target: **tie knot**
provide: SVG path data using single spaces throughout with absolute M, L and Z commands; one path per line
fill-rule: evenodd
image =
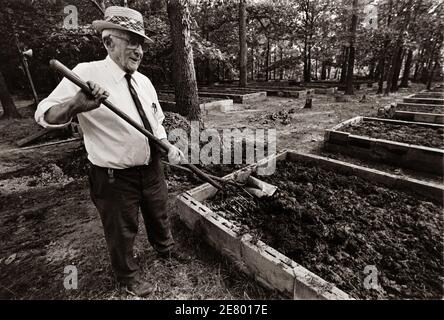
M 127 80 L 130 84 L 132 76 L 132 75 L 127 73 L 128 74 L 125 74 L 126 81 Z

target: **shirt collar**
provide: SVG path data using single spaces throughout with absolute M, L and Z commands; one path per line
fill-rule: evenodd
M 116 83 L 119 83 L 124 77 L 126 73 L 125 71 L 121 69 L 119 65 L 108 55 L 105 60 L 107 66 L 110 73 Z M 135 72 L 132 76 L 132 80 L 137 84 L 137 73 L 139 72 Z

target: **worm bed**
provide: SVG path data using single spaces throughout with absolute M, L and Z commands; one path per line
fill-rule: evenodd
M 311 89 L 315 91 L 313 92 L 316 94 L 333 94 L 337 92 L 339 90 L 337 86 L 335 86 L 324 84 L 320 84 L 304 83 L 306 84 L 302 84 L 302 87 L 307 89 Z
M 438 105 L 444 106 L 444 98 L 442 97 L 431 97 L 429 96 L 425 97 L 421 95 L 415 94 L 411 95 L 403 98 L 403 102 L 406 103 L 419 104 Z
M 365 159 L 370 158 L 375 160 L 393 164 L 399 166 L 421 171 L 428 172 L 439 175 L 443 175 L 443 164 L 444 158 L 443 141 L 444 125 L 427 123 L 394 120 L 362 117 L 356 117 L 339 124 L 325 133 L 324 146 L 328 151 L 338 152 Z
M 436 98 L 444 98 L 444 92 L 440 92 L 426 91 L 422 91 L 420 92 L 415 94 L 416 97 Z
M 444 124 L 444 114 L 431 113 L 427 112 L 403 111 L 405 110 L 395 110 L 393 115 L 393 119 L 408 121 L 418 122 L 431 123 L 440 124 Z
M 418 112 L 429 113 L 440 114 L 444 114 L 444 107 L 443 105 L 423 104 L 407 103 L 403 102 L 399 102 L 397 103 L 396 104 L 396 110 L 403 111 Z
M 208 98 L 229 99 L 236 103 L 241 103 L 241 104 L 253 101 L 265 100 L 267 96 L 266 92 L 231 92 L 201 91 L 199 90 L 198 94 L 200 98 L 201 97 Z M 167 89 L 168 90 L 158 90 L 162 93 L 172 93 L 175 91 Z
M 249 86 L 245 88 L 238 87 L 234 86 L 223 86 L 219 85 L 214 87 L 203 87 L 198 89 L 204 91 L 205 89 L 219 91 L 224 91 L 228 92 L 233 91 L 245 92 L 258 91 L 265 91 L 267 94 L 267 96 L 277 96 L 288 97 L 299 98 L 308 93 L 309 92 L 313 94 L 314 90 L 305 90 L 301 88 L 287 87 L 279 87 L 275 86 L 269 87 Z
M 259 178 L 280 187 L 277 198 L 254 201 L 241 215 L 233 211 L 235 193 L 223 198 L 210 184 L 204 184 L 180 195 L 177 202 L 180 217 L 189 228 L 201 235 L 221 253 L 231 259 L 244 271 L 266 286 L 279 290 L 286 296 L 297 299 L 330 299 L 416 297 L 435 297 L 442 294 L 442 263 L 440 259 L 442 247 L 442 206 L 444 190 L 442 186 L 397 176 L 323 157 L 286 151 L 276 156 L 271 156 L 227 176 L 243 182 L 260 167 L 277 159 L 277 171 L 272 175 Z M 380 273 L 380 288 L 369 290 L 363 288 L 364 268 L 368 265 L 375 265 Z
M 233 100 L 227 99 L 222 100 L 209 97 L 199 97 L 199 106 L 202 111 L 219 110 L 217 111 L 225 112 L 233 109 Z M 159 96 L 159 101 L 164 111 L 177 112 L 179 111 L 176 106 L 174 94 L 170 94 L 160 93 Z

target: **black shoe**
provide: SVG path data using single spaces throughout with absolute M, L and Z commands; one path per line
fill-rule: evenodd
M 173 249 L 163 252 L 158 252 L 158 256 L 162 259 L 169 261 L 175 260 L 182 263 L 186 263 L 191 261 L 192 260 L 191 256 L 188 255 L 175 249 Z
M 156 288 L 156 286 L 154 286 L 145 281 L 138 279 L 137 280 L 133 280 L 123 285 L 125 289 L 126 292 L 132 295 L 142 297 L 146 296 L 154 292 Z

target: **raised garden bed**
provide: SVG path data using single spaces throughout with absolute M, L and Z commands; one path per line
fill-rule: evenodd
M 422 91 L 420 92 L 415 94 L 416 97 L 436 98 L 444 98 L 444 92 L 438 92 L 426 91 Z
M 440 114 L 421 112 L 403 111 L 399 110 L 395 110 L 393 115 L 393 119 L 401 120 L 405 121 L 422 122 L 427 123 L 444 124 L 444 114 Z
M 396 105 L 396 110 L 404 111 L 417 112 L 422 112 L 440 114 L 444 114 L 444 107 L 443 105 L 423 104 L 407 103 L 403 102 L 398 102 Z
M 226 112 L 233 109 L 233 100 L 229 99 L 225 99 L 221 100 L 208 97 L 199 97 L 199 104 L 201 111 L 207 112 L 213 110 L 217 110 L 221 112 Z M 174 94 L 159 93 L 159 102 L 163 110 L 166 111 L 174 112 L 178 113 L 179 110 L 176 106 Z
M 327 158 L 288 151 L 277 156 L 277 169 L 274 175 L 259 177 L 279 187 L 279 193 L 271 199 L 257 200 L 242 209 L 233 210 L 237 194 L 228 192 L 228 196 L 221 196 L 210 184 L 205 184 L 179 196 L 178 201 L 180 216 L 187 226 L 199 233 L 220 252 L 235 261 L 239 267 L 262 283 L 296 299 L 405 298 L 442 298 L 443 263 L 441 257 L 443 242 L 442 200 L 444 190 L 442 186 L 411 179 L 407 179 L 370 169 Z M 262 165 L 274 159 L 269 158 L 227 176 L 243 182 Z M 364 269 L 370 265 L 377 267 L 379 289 L 366 289 Z
M 205 91 L 199 91 L 199 95 L 203 97 L 210 97 L 227 99 L 231 99 L 236 103 L 241 103 L 241 104 L 250 102 L 254 101 L 258 101 L 266 99 L 267 95 L 267 93 L 263 91 L 259 92 L 240 92 L 233 91 L 227 92 Z
M 337 92 L 339 87 L 335 86 L 322 84 L 318 84 L 306 83 L 302 85 L 305 88 L 313 89 L 315 94 L 333 94 Z
M 407 97 L 403 98 L 403 103 L 421 104 L 436 105 L 440 105 L 444 106 L 444 98 L 418 96 L 417 94 L 414 94 Z
M 267 95 L 266 92 L 258 92 L 254 91 L 250 92 L 229 92 L 219 91 L 221 92 L 215 91 L 203 91 L 199 90 L 198 95 L 204 98 L 223 99 L 227 99 L 232 100 L 236 103 L 247 103 L 253 101 L 258 101 L 266 99 Z M 174 93 L 174 91 L 169 89 L 163 89 L 159 91 L 163 94 L 168 93 Z
M 226 86 L 217 86 L 212 88 L 218 89 L 222 89 L 228 91 L 240 91 L 247 92 L 252 90 L 256 90 L 265 91 L 267 94 L 267 96 L 275 96 L 288 97 L 299 98 L 306 94 L 309 91 L 315 91 L 313 90 L 305 90 L 301 88 L 271 86 L 272 87 L 249 86 L 246 88 L 237 87 L 233 86 L 232 87 Z
M 393 164 L 399 166 L 441 175 L 443 174 L 443 165 L 444 157 L 443 142 L 444 126 L 439 124 L 435 124 L 395 120 L 361 117 L 357 117 L 346 121 L 336 126 L 330 130 L 326 130 L 324 146 L 328 151 L 339 152 L 357 157 L 368 158 Z

